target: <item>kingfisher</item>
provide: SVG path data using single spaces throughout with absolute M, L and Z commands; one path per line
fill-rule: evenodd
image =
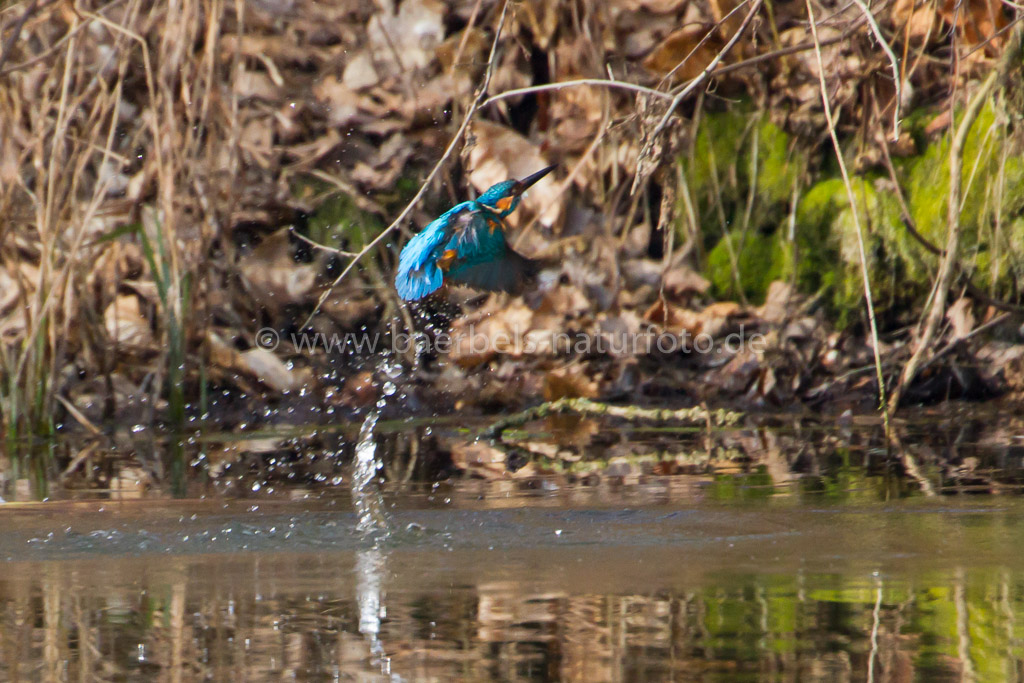
M 407 243 L 401 252 L 395 284 L 399 296 L 406 301 L 418 300 L 437 290 L 446 282 L 466 285 L 485 290 L 518 293 L 537 271 L 537 262 L 514 251 L 506 242 L 505 233 L 507 226 L 505 219 L 517 208 L 524 192 L 552 171 L 558 165 L 551 165 L 521 180 L 510 179 L 494 185 L 476 199 L 458 204 L 430 223 Z

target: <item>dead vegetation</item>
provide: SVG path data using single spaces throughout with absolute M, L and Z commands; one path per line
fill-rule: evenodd
M 268 0 L 255 3 L 34 0 L 0 9 L 0 413 L 11 448 L 28 434 L 50 435 L 61 425 L 100 430 L 105 422 L 182 425 L 193 419 L 252 426 L 266 404 L 358 411 L 374 399 L 381 381 L 371 356 L 356 350 L 312 353 L 296 347 L 294 333 L 349 334 L 401 328 L 484 334 L 484 350 L 460 346 L 416 358 L 403 386 L 410 410 L 517 407 L 535 397 L 629 398 L 636 401 L 786 403 L 869 402 L 877 390 L 871 349 L 887 382 L 897 381 L 932 281 L 943 283 L 922 338 L 939 354 L 903 392 L 905 401 L 987 396 L 1024 387 L 1024 352 L 1019 342 L 1021 179 L 1009 150 L 1020 149 L 1020 61 L 1007 60 L 980 143 L 964 151 L 964 210 L 982 186 L 978 223 L 962 245 L 913 222 L 917 194 L 893 237 L 878 220 L 872 197 L 913 180 L 904 163 L 938 144 L 1019 28 L 1017 6 L 993 1 L 814 4 L 819 62 L 805 4 L 666 0 L 595 2 L 405 0 L 394 2 Z M 461 292 L 412 312 L 399 304 L 390 285 L 397 245 L 446 206 L 507 177 L 521 177 L 552 161 L 562 165 L 559 177 L 532 190 L 514 221 L 516 249 L 549 260 L 538 290 L 521 300 Z M 799 264 L 814 264 L 815 234 L 802 237 L 804 194 L 836 162 L 822 146 L 829 134 L 819 81 L 823 76 L 840 146 L 855 176 L 848 206 L 865 203 L 865 274 L 879 281 L 880 339 L 867 343 L 863 295 L 840 278 L 810 278 Z M 709 354 L 635 346 L 623 351 L 578 349 L 571 340 L 655 339 L 710 339 Z M 723 346 L 731 334 L 763 335 L 763 348 Z M 842 260 L 850 245 L 841 233 L 821 258 Z M 261 348 L 256 334 L 266 328 L 279 336 L 274 349 Z M 949 248 L 941 276 L 928 242 Z M 742 112 L 740 128 L 723 129 L 721 113 Z M 893 263 L 921 263 L 904 281 Z M 835 292 L 853 291 L 837 309 Z

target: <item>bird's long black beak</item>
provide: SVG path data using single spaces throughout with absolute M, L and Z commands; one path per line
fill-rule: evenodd
M 553 164 L 534 173 L 519 181 L 515 187 L 515 191 L 517 194 L 521 194 L 548 174 L 557 167 L 557 164 Z

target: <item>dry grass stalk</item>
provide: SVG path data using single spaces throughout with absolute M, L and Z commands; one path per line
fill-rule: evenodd
M 998 68 L 990 73 L 971 100 L 953 136 L 949 154 L 950 180 L 947 209 L 947 241 L 933 289 L 931 300 L 912 356 L 903 369 L 899 382 L 888 404 L 888 410 L 893 413 L 899 406 L 901 398 L 918 373 L 923 363 L 937 351 L 932 344 L 940 323 L 945 315 L 947 298 L 955 274 L 962 228 L 960 218 L 964 191 L 962 187 L 963 153 L 968 134 L 982 109 L 997 86 L 1002 87 L 1015 57 L 1019 55 L 1024 33 L 1024 22 L 1020 22 L 1014 31 Z
M 857 202 L 843 156 L 837 133 L 826 84 L 824 62 L 821 51 L 814 12 L 811 0 L 805 0 L 810 22 L 810 27 L 815 46 L 815 55 L 817 60 L 820 90 L 828 128 L 835 154 L 840 170 L 855 225 L 865 299 L 869 322 L 874 362 L 878 386 L 879 408 L 883 413 L 887 436 L 890 432 L 888 414 L 886 411 L 886 390 L 880 355 L 878 332 L 864 241 L 864 229 L 859 214 Z

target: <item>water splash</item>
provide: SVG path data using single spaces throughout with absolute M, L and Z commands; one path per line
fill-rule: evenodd
M 393 354 L 383 353 L 378 360 L 377 373 L 385 378 L 381 396 L 362 424 L 355 450 L 355 464 L 352 480 L 352 496 L 358 519 L 356 528 L 360 534 L 373 540 L 372 547 L 358 552 L 356 562 L 356 598 L 359 609 L 359 631 L 366 638 L 371 663 L 377 667 L 382 675 L 395 679 L 391 672 L 391 663 L 380 636 L 382 619 L 386 616 L 384 580 L 386 575 L 387 555 L 381 544 L 391 535 L 391 524 L 382 495 L 379 472 L 384 465 L 377 451 L 375 430 L 381 415 L 388 403 L 398 392 L 396 381 L 402 377 L 403 367 L 394 360 Z
M 352 480 L 352 496 L 358 519 L 357 529 L 361 534 L 386 537 L 390 528 L 379 483 L 378 472 L 383 463 L 377 455 L 377 447 L 375 439 L 375 429 L 384 405 L 382 398 L 367 416 L 361 427 L 355 451 L 356 457 Z

